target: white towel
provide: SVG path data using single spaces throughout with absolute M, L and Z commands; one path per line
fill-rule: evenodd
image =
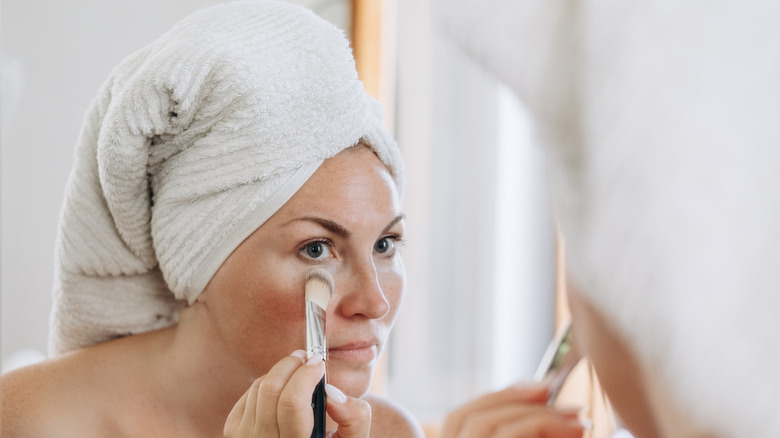
M 188 17 L 155 42 L 126 58 L 113 72 L 90 107 L 77 146 L 75 163 L 67 188 L 58 237 L 50 351 L 55 354 L 125 335 L 148 331 L 175 323 L 180 308 L 193 302 L 231 251 L 288 200 L 325 159 L 362 140 L 371 146 L 390 171 L 401 191 L 404 171 L 398 147 L 383 126 L 380 104 L 363 92 L 344 33 L 306 9 L 281 1 L 244 1 L 209 7 Z
M 575 283 L 612 321 L 642 360 L 666 384 L 689 424 L 718 437 L 780 437 L 780 416 L 777 411 L 780 389 L 780 273 L 780 116 L 780 3 L 751 0 L 600 1 L 532 0 L 449 0 L 439 2 L 444 20 L 455 39 L 518 92 L 537 119 L 540 136 L 548 149 L 556 213 L 567 242 L 567 267 Z

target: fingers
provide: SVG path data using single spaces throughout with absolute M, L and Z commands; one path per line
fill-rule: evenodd
M 581 438 L 584 433 L 584 427 L 577 419 L 564 419 L 553 414 L 548 413 L 529 418 L 529 417 L 512 422 L 503 424 L 495 430 L 495 433 L 482 436 L 492 436 L 496 438 L 514 438 L 523 437 L 556 438 Z
M 280 432 L 279 437 L 310 437 L 314 424 L 314 419 L 312 407 L 312 395 L 315 388 L 324 375 L 325 368 L 322 358 L 318 353 L 304 365 L 300 367 L 290 376 L 278 397 L 276 419 Z M 270 376 L 270 372 L 266 379 Z M 264 434 L 260 436 L 268 436 Z
M 249 392 L 250 391 L 246 391 L 232 409 L 227 419 L 223 429 L 223 434 L 225 437 L 232 436 L 239 430 L 241 422 L 244 416 L 246 404 Z
M 556 437 L 582 436 L 583 427 L 578 420 L 578 409 L 564 409 L 547 406 L 546 402 L 550 392 L 546 386 L 530 385 L 523 387 L 515 386 L 484 396 L 465 405 L 448 415 L 443 426 L 442 436 L 448 438 L 493 436 L 498 437 L 543 437 L 547 436 Z
M 278 413 L 277 407 L 282 393 L 291 377 L 304 364 L 302 352 L 296 351 L 290 356 L 284 358 L 271 368 L 267 375 L 258 380 L 250 391 L 246 417 L 255 418 L 257 424 L 256 429 L 261 430 L 271 436 L 279 436 Z M 256 385 L 258 390 L 253 391 Z
M 497 392 L 491 393 L 472 401 L 449 414 L 446 419 L 442 432 L 444 437 L 457 437 L 459 432 L 463 430 L 463 423 L 470 417 L 479 412 L 492 410 L 497 407 L 513 404 L 523 404 L 530 403 L 537 404 L 546 402 L 549 393 L 547 387 L 543 385 L 528 385 L 530 386 L 518 387 L 513 386 Z
M 327 414 L 339 425 L 335 436 L 341 438 L 364 438 L 369 436 L 372 414 L 370 405 L 364 400 L 348 397 L 335 387 L 326 383 L 327 403 Z
M 316 386 L 324 375 L 324 364 L 321 358 L 317 355 L 305 364 L 303 352 L 297 352 L 279 361 L 266 375 L 255 380 L 251 386 L 236 404 L 228 416 L 223 432 L 226 437 L 240 438 L 259 437 L 308 438 L 311 434 L 314 420 L 311 404 L 312 395 Z M 369 436 L 372 414 L 370 405 L 366 401 L 346 396 L 339 390 L 331 385 L 326 385 L 328 415 L 339 425 L 333 436 L 341 438 L 365 438 Z
M 304 352 L 296 351 L 292 355 L 282 359 L 264 376 L 255 380 L 251 386 L 232 409 L 227 419 L 223 432 L 226 437 L 246 438 L 259 436 L 268 437 L 310 437 L 313 425 L 313 415 L 311 405 L 311 398 L 315 387 L 324 374 L 324 364 L 321 357 L 314 358 L 308 363 L 304 363 Z
M 549 436 L 559 438 L 571 436 L 581 437 L 584 429 L 577 418 L 577 411 L 571 410 L 560 410 L 549 407 L 545 404 L 516 404 L 477 412 L 465 420 L 458 436 L 463 437 L 544 437 Z M 560 435 L 564 430 L 566 435 Z
M 246 393 L 247 396 L 241 421 L 240 428 L 246 430 L 251 430 L 254 428 L 257 421 L 256 414 L 256 410 L 259 388 L 264 377 L 262 377 L 255 380 Z

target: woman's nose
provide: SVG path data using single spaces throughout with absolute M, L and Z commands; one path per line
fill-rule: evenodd
M 379 281 L 376 269 L 372 261 L 353 265 L 349 269 L 348 275 L 345 276 L 342 283 L 337 285 L 337 290 L 342 287 L 341 297 L 337 311 L 346 317 L 361 316 L 370 319 L 378 319 L 384 317 L 390 310 L 390 305 Z

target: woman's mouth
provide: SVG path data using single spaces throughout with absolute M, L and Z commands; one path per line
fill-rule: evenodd
M 369 363 L 374 362 L 377 358 L 379 349 L 377 341 L 372 341 L 368 342 L 351 343 L 328 348 L 328 361 L 333 361 L 333 360 L 357 363 Z

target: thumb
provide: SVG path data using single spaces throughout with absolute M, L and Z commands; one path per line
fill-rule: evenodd
M 327 396 L 327 403 L 326 407 L 328 415 L 338 424 L 338 428 L 333 437 L 344 438 L 365 438 L 369 437 L 372 413 L 370 405 L 365 401 L 360 399 L 349 397 L 332 385 L 326 384 L 325 388 Z

